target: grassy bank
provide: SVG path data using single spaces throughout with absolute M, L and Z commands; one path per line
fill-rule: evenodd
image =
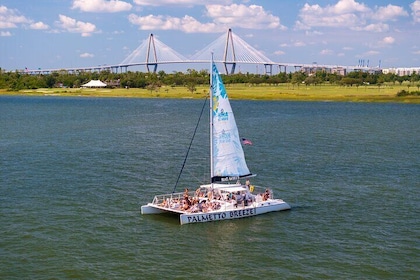
M 290 84 L 281 84 L 277 86 L 259 85 L 261 86 L 251 86 L 242 84 L 226 85 L 230 99 L 266 100 L 310 101 L 363 102 L 388 102 L 411 103 L 420 104 L 420 96 L 412 96 L 396 97 L 397 93 L 402 90 L 408 90 L 407 86 L 393 85 L 379 87 L 375 86 L 344 87 L 333 85 L 326 85 L 308 86 L 302 85 L 298 86 Z M 145 89 L 100 89 L 83 89 L 79 88 L 75 89 L 65 88 L 25 90 L 16 92 L 4 90 L 0 90 L 0 95 L 21 95 L 44 96 L 75 96 L 98 97 L 116 97 L 139 98 L 203 98 L 208 92 L 208 88 L 203 86 L 198 86 L 196 91 L 192 93 L 185 87 L 161 87 L 160 89 L 152 91 Z M 417 90 L 417 88 L 411 87 L 411 91 Z

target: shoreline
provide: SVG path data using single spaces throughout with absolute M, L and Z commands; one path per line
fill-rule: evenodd
M 293 86 L 290 84 L 283 84 L 275 86 L 268 85 L 252 86 L 240 84 L 225 85 L 231 100 L 254 100 L 277 101 L 294 101 L 345 102 L 368 102 L 420 104 L 420 96 L 408 96 L 398 97 L 397 93 L 402 90 L 407 90 L 406 86 L 397 85 L 378 87 L 373 86 L 353 87 L 343 87 L 332 85 L 307 86 L 303 85 L 297 86 Z M 117 89 L 103 88 L 50 88 L 15 91 L 8 91 L 4 89 L 0 89 L 0 96 L 47 96 L 66 97 L 133 98 L 165 98 L 188 99 L 204 99 L 208 92 L 208 86 L 197 86 L 196 91 L 191 92 L 185 87 L 174 87 L 164 86 L 157 90 L 152 90 L 133 88 L 127 89 L 115 88 Z

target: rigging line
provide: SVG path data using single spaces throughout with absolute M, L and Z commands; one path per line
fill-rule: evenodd
M 208 96 L 207 95 L 204 101 L 203 106 L 201 110 L 197 124 L 194 130 L 194 132 L 189 145 L 185 158 L 177 179 L 173 190 L 172 193 L 174 193 L 179 181 L 184 168 L 187 160 L 188 156 L 190 150 L 197 131 L 198 127 L 200 123 L 201 118 L 203 114 L 204 108 L 205 108 Z

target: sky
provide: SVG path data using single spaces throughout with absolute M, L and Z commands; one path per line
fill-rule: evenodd
M 276 63 L 313 63 L 335 65 L 358 65 L 362 59 L 365 64 L 374 67 L 379 65 L 383 68 L 420 66 L 420 0 L 196 0 L 0 0 L 0 68 L 9 71 L 20 69 L 54 69 L 119 64 L 153 33 L 157 39 L 186 57 L 191 57 L 231 29 L 233 33 Z M 165 71 L 178 70 L 167 64 Z

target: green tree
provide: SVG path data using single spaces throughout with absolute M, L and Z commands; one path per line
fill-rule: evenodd
M 305 81 L 306 77 L 306 74 L 302 72 L 298 71 L 299 72 L 294 72 L 292 75 L 291 82 L 293 85 L 297 85 L 299 87 L 300 84 Z

